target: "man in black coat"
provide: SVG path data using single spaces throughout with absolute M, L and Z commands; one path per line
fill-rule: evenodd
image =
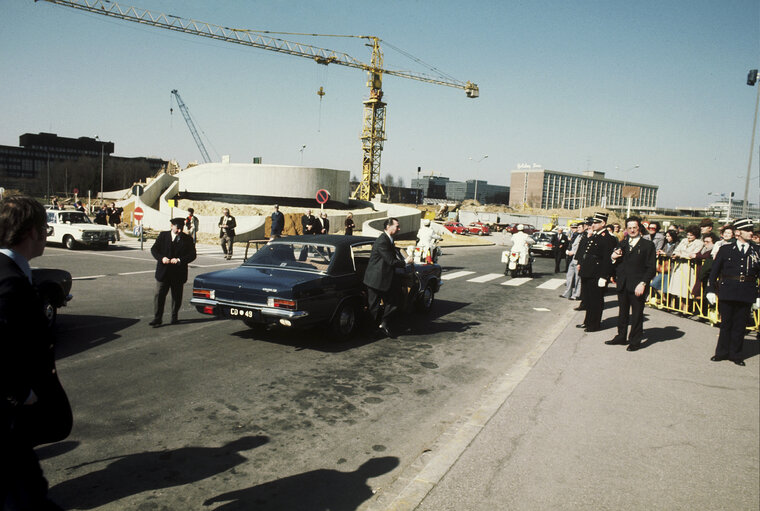
M 641 340 L 643 336 L 643 312 L 649 284 L 656 273 L 656 250 L 653 242 L 642 237 L 640 218 L 630 217 L 626 221 L 627 238 L 620 242 L 611 257 L 614 262 L 619 308 L 617 335 L 611 340 L 604 342 L 609 345 L 629 345 L 626 351 L 637 351 L 640 347 Z M 629 318 L 631 323 L 630 335 L 628 335 L 628 328 Z
M 587 299 L 583 281 L 579 273 L 579 266 L 584 257 L 588 243 L 593 233 L 593 217 L 587 217 L 583 225 L 579 229 L 580 239 L 577 250 L 573 257 L 576 263 L 576 270 L 577 276 L 580 281 L 580 304 L 573 310 L 585 311 Z
M 389 325 L 389 321 L 398 308 L 399 298 L 399 283 L 394 281 L 395 268 L 403 268 L 414 260 L 410 255 L 406 260 L 401 259 L 396 250 L 393 237 L 399 231 L 399 224 L 397 218 L 387 218 L 384 223 L 384 232 L 374 241 L 363 283 L 367 286 L 369 313 L 374 322 L 380 320 L 380 300 L 383 299 L 384 307 L 380 327 L 387 336 L 393 337 Z
M 563 259 L 566 259 L 566 251 L 568 246 L 569 240 L 568 236 L 564 232 L 564 228 L 559 227 L 556 232 L 552 235 L 551 242 L 554 253 L 555 265 L 555 273 L 560 273 L 560 264 Z M 566 261 L 565 271 L 566 273 L 568 264 Z
M 52 333 L 48 330 L 41 299 L 32 283 L 29 260 L 43 254 L 47 236 L 46 213 L 42 205 L 30 197 L 13 196 L 0 201 L 0 350 L 0 505 L 2 509 L 35 510 L 61 510 L 58 506 L 47 499 L 47 485 L 34 450 L 37 445 L 59 441 L 67 437 L 72 428 L 72 413 L 67 397 L 58 379 L 55 363 Z
M 181 304 L 184 284 L 187 280 L 188 270 L 188 264 L 195 260 L 196 256 L 195 244 L 190 236 L 182 232 L 184 222 L 184 218 L 173 218 L 171 222 L 171 230 L 161 232 L 158 236 L 151 249 L 151 253 L 157 261 L 155 276 L 157 282 L 154 300 L 154 318 L 149 324 L 155 327 L 161 326 L 167 292 L 171 291 L 172 302 L 171 317 L 171 324 L 178 324 L 178 314 Z
M 582 293 L 585 293 L 585 299 L 586 315 L 583 323 L 577 326 L 588 332 L 599 331 L 604 307 L 603 291 L 612 273 L 612 266 L 611 255 L 617 244 L 617 238 L 609 234 L 606 228 L 606 222 L 608 217 L 607 213 L 596 213 L 592 222 L 593 235 L 589 238 L 578 266 L 578 271 L 582 281 Z
M 742 356 L 743 343 L 747 322 L 752 308 L 760 308 L 760 286 L 758 282 L 760 275 L 760 248 L 751 242 L 754 223 L 748 217 L 735 221 L 732 227 L 737 237 L 736 240 L 721 246 L 717 253 L 711 269 L 706 298 L 713 306 L 716 301 L 716 292 L 719 299 L 718 308 L 720 315 L 720 331 L 713 361 L 730 360 L 741 367 L 745 365 Z
M 279 211 L 279 207 L 276 203 L 274 206 L 274 211 L 271 216 L 271 226 L 270 230 L 272 239 L 281 237 L 284 226 L 284 217 L 283 213 Z
M 305 235 L 318 233 L 317 228 L 317 221 L 313 214 L 312 215 L 312 210 L 308 210 L 306 214 L 302 215 L 301 219 L 302 227 L 302 233 Z M 320 228 L 321 230 L 321 223 Z
M 223 216 L 220 218 L 219 223 L 221 244 L 226 260 L 231 260 L 233 253 L 236 223 L 235 217 L 231 215 L 228 208 L 223 208 Z

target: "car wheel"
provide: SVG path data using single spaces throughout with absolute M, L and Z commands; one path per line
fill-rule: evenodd
M 350 302 L 344 302 L 337 311 L 333 319 L 331 326 L 332 333 L 339 339 L 341 340 L 349 338 L 355 331 L 357 324 L 357 317 L 356 306 Z
M 435 292 L 432 285 L 428 284 L 417 299 L 416 306 L 417 310 L 424 313 L 428 313 L 432 308 L 434 301 L 435 296 Z
M 75 242 L 73 237 L 69 235 L 65 235 L 63 239 L 63 243 L 66 248 L 72 251 L 75 247 Z
M 46 295 L 42 295 L 43 305 L 43 309 L 46 321 L 47 327 L 52 328 L 56 322 L 57 316 L 57 308 L 52 304 L 51 299 Z

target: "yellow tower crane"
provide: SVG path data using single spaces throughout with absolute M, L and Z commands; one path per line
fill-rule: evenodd
M 372 50 L 370 64 L 362 62 L 348 54 L 301 43 L 271 37 L 266 34 L 283 34 L 307 36 L 329 36 L 325 34 L 302 34 L 229 28 L 161 13 L 155 14 L 145 9 L 121 5 L 107 0 L 44 0 L 50 3 L 151 26 L 287 54 L 311 59 L 322 65 L 335 64 L 363 70 L 368 73 L 369 98 L 364 101 L 363 127 L 361 136 L 363 152 L 362 180 L 352 197 L 368 201 L 383 190 L 380 180 L 380 159 L 385 139 L 385 111 L 386 103 L 382 101 L 382 78 L 384 74 L 462 89 L 468 98 L 476 98 L 480 95 L 478 86 L 470 81 L 464 82 L 449 78 L 441 78 L 415 72 L 383 69 L 383 55 L 380 45 L 381 40 L 374 36 L 337 36 L 342 37 L 356 37 L 368 40 Z

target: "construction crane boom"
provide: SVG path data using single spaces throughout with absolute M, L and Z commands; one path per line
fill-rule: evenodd
M 205 163 L 210 163 L 211 159 L 199 134 L 191 117 L 187 107 L 176 89 L 175 89 L 170 92 L 175 98 L 179 108 L 193 137 Z
M 379 37 L 370 36 L 352 36 L 369 40 L 372 49 L 371 62 L 367 64 L 345 53 L 268 36 L 269 31 L 258 31 L 243 29 L 235 29 L 161 13 L 155 14 L 146 9 L 120 5 L 108 0 L 43 0 L 50 3 L 165 29 L 310 59 L 322 65 L 335 64 L 368 71 L 367 85 L 370 89 L 369 99 L 364 101 L 363 127 L 361 137 L 364 156 L 362 178 L 360 185 L 354 193 L 355 198 L 369 200 L 377 193 L 384 193 L 379 178 L 380 158 L 385 138 L 385 104 L 382 100 L 382 78 L 383 74 L 439 85 L 463 89 L 469 99 L 479 97 L 479 87 L 470 81 L 464 82 L 448 78 L 440 78 L 417 72 L 384 69 Z M 320 36 L 320 34 L 301 34 L 312 36 Z

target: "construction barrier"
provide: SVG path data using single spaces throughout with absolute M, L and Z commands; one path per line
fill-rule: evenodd
M 646 304 L 654 308 L 676 312 L 705 319 L 714 325 L 720 323 L 717 303 L 712 305 L 705 299 L 708 272 L 702 271 L 704 260 L 694 259 L 669 258 L 664 256 L 657 256 L 657 273 L 650 286 L 649 294 Z M 748 324 L 748 330 L 760 332 L 760 310 L 752 310 L 752 319 Z

